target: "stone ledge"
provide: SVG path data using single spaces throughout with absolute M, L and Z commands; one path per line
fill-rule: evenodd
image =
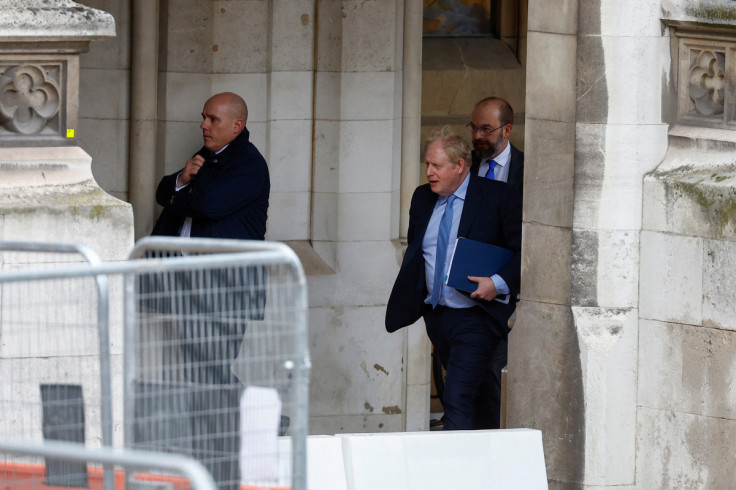
M 644 213 L 644 228 L 649 229 L 712 238 L 733 240 L 736 236 L 736 163 L 729 165 L 704 166 L 700 165 L 682 166 L 672 170 L 657 170 L 645 176 L 644 187 L 645 200 Z
M 3 14 L 0 18 L 0 38 L 4 41 L 40 41 L 82 39 L 101 39 L 115 36 L 115 20 L 109 13 L 84 6 L 70 0 L 4 0 L 2 10 Z

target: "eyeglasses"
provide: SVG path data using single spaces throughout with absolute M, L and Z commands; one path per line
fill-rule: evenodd
M 495 131 L 502 128 L 509 123 L 505 123 L 500 126 L 496 128 L 483 127 L 479 127 L 475 126 L 471 121 L 465 127 L 473 134 L 479 131 L 482 136 L 486 137 Z

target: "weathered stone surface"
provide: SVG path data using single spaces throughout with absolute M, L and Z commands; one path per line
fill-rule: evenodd
M 211 20 L 211 32 L 205 33 L 206 37 L 195 40 L 196 44 L 190 48 L 208 50 L 207 58 L 211 56 L 213 73 L 262 73 L 269 70 L 269 57 L 274 54 L 273 49 L 269 49 L 269 12 L 272 2 L 264 0 L 223 0 L 215 2 L 198 2 L 203 6 L 212 9 L 208 16 Z M 210 27 L 206 18 L 186 20 L 191 29 L 200 24 L 206 28 Z M 280 43 L 284 32 L 280 31 L 278 36 L 271 41 Z M 311 66 L 311 57 L 304 62 Z M 186 54 L 176 49 L 182 55 Z
M 95 181 L 107 192 L 119 199 L 127 200 L 128 190 L 128 168 L 126 164 L 128 153 L 128 139 L 121 136 L 125 134 L 129 126 L 128 121 L 119 119 L 103 120 L 81 118 L 79 128 L 79 144 L 92 158 L 92 171 Z M 140 126 L 145 130 L 153 132 L 156 128 L 156 123 L 150 122 Z
M 702 318 L 702 287 L 703 243 L 702 238 L 641 231 L 640 312 L 643 318 L 699 325 Z
M 266 239 L 282 241 L 289 240 L 304 240 L 309 234 L 309 215 L 311 207 L 310 195 L 307 191 L 297 192 L 277 192 L 271 191 L 269 198 L 269 218 L 266 236 Z
M 732 387 L 731 379 L 736 369 L 736 332 L 682 324 L 643 320 L 640 325 L 639 397 L 639 404 L 643 407 L 667 411 L 680 412 L 732 420 L 736 419 L 736 393 Z
M 0 39 L 7 41 L 45 41 L 82 39 L 86 40 L 97 39 L 115 36 L 115 23 L 113 17 L 109 13 L 91 8 L 70 0 L 5 0 L 2 6 L 3 14 L 0 18 Z
M 339 269 L 337 274 L 309 277 L 310 306 L 342 306 L 359 305 L 372 306 L 385 305 L 389 296 L 398 271 L 403 251 L 390 242 L 378 241 L 344 242 L 337 242 L 336 253 Z M 380 323 L 365 328 L 371 331 L 370 335 L 384 331 L 384 323 L 382 318 Z
M 574 227 L 579 228 L 594 229 L 598 227 L 599 219 L 600 198 L 602 187 L 602 180 L 605 172 L 606 140 L 605 125 L 595 124 L 578 124 L 576 126 L 575 170 L 574 179 Z
M 650 125 L 662 125 L 662 81 L 670 67 L 668 58 L 661 54 L 669 50 L 669 38 L 657 36 L 641 37 L 628 37 L 623 35 L 601 37 L 605 64 L 607 95 L 609 100 L 607 104 L 608 123 L 637 126 L 651 133 Z M 650 144 L 642 145 L 645 149 L 658 150 L 661 154 L 653 164 L 660 163 L 665 147 L 657 147 L 664 142 L 656 140 L 648 140 L 642 135 L 626 141 L 625 145 L 616 148 L 629 147 L 638 143 L 648 142 Z M 631 70 L 631 66 L 641 66 L 647 72 L 648 76 L 620 76 Z M 668 128 L 666 124 L 661 130 L 665 133 Z
M 642 179 L 644 174 L 655 168 L 665 154 L 667 141 L 665 125 L 593 124 L 579 124 L 577 126 L 577 138 L 575 180 L 575 209 L 574 222 L 576 228 L 637 230 L 641 227 L 642 213 Z M 624 157 L 621 148 L 627 148 Z
M 736 160 L 732 166 L 692 166 L 671 170 L 662 170 L 658 169 L 647 176 L 645 182 L 647 192 L 646 197 L 645 227 L 652 229 L 719 239 L 732 239 L 736 233 Z
M 577 112 L 576 117 L 578 122 L 589 123 L 604 123 L 608 120 L 609 103 L 608 83 L 606 75 L 606 64 L 607 60 L 604 54 L 603 42 L 599 34 L 589 36 L 581 36 L 578 41 L 577 50 Z
M 354 73 L 343 73 L 340 78 L 340 85 L 338 89 L 342 95 L 339 105 L 340 111 L 338 116 L 340 120 L 363 120 L 392 119 L 394 115 L 394 94 L 397 86 L 394 72 L 356 72 Z
M 405 362 L 402 353 L 404 349 L 404 330 L 391 334 L 387 333 L 383 327 L 385 309 L 381 307 L 340 307 L 310 308 L 310 346 L 313 371 L 331 374 L 327 376 L 314 377 L 310 385 L 310 415 L 315 416 L 343 416 L 356 417 L 361 420 L 364 416 L 377 415 L 395 415 L 398 419 L 404 412 L 404 384 L 406 380 Z M 366 332 L 362 335 L 353 328 L 356 321 L 373 326 L 370 333 Z
M 547 9 L 548 5 L 544 0 L 529 0 L 528 11 L 529 15 L 528 20 L 528 30 L 533 31 L 575 35 L 578 28 L 578 15 L 577 11 L 580 3 L 585 3 L 578 0 L 562 0 L 555 4 L 555 15 L 550 15 Z
M 736 488 L 736 474 L 733 470 L 733 448 L 736 444 L 736 422 L 731 420 L 642 407 L 638 410 L 637 423 L 637 437 L 639 449 L 637 457 L 637 488 L 648 489 L 702 488 L 723 489 Z
M 523 229 L 522 279 L 521 284 L 522 298 L 526 300 L 566 305 L 570 305 L 571 283 L 571 270 L 572 238 L 570 229 L 547 226 L 535 223 L 524 223 Z
M 317 31 L 316 35 L 317 49 L 315 64 L 318 71 L 340 72 L 342 59 L 342 0 L 319 0 L 319 7 L 317 13 Z
M 394 148 L 391 144 L 375 145 L 377 141 L 388 142 L 393 141 L 394 123 L 390 120 L 373 120 L 369 121 L 344 121 L 341 125 L 339 188 L 340 192 L 370 192 L 391 191 L 395 180 L 391 177 L 395 167 L 394 162 Z M 370 178 L 365 177 L 370 174 Z
M 635 308 L 638 300 L 639 262 L 639 233 L 634 231 L 604 230 L 574 230 L 573 234 L 572 281 L 572 301 L 575 306 L 598 306 L 620 308 Z
M 714 25 L 727 25 L 732 26 L 736 25 L 736 6 L 729 0 L 702 0 L 690 2 L 686 2 L 679 0 L 662 0 L 661 6 L 662 18 L 671 22 L 695 22 Z
M 736 287 L 736 242 L 732 241 L 704 240 L 703 245 L 704 254 L 703 259 L 703 326 L 736 331 L 736 304 L 733 300 Z
M 577 230 L 573 232 L 572 245 L 572 303 L 578 306 L 598 306 L 598 289 L 599 237 L 599 232 L 591 230 Z
M 342 71 L 394 71 L 401 68 L 397 67 L 396 47 L 396 0 L 378 0 L 367 2 L 356 0 L 344 0 L 342 8 Z
M 576 100 L 576 69 L 577 63 L 576 54 L 577 36 L 534 32 L 528 32 L 528 46 L 527 65 L 537 67 L 527 72 L 527 86 L 534 86 L 535 90 L 527 91 L 526 112 L 536 118 L 567 122 L 575 122 Z
M 312 70 L 314 66 L 315 23 L 314 18 L 316 0 L 303 1 L 296 3 L 290 0 L 265 1 L 265 11 L 270 7 L 272 11 L 271 27 L 272 26 L 271 71 L 297 71 Z M 231 3 L 234 9 L 240 9 L 241 1 L 236 1 Z
M 544 223 L 551 226 L 572 227 L 573 201 L 573 184 L 575 141 L 575 124 L 527 118 L 526 123 L 527 143 L 525 149 L 525 175 L 524 190 L 527 197 L 524 201 L 524 219 L 528 222 Z
M 273 165 L 270 168 L 271 192 L 311 192 L 312 171 L 311 164 L 312 145 L 311 132 L 311 120 L 280 120 L 271 122 L 269 136 L 270 157 L 272 162 L 284 162 L 289 164 Z M 290 141 L 290 145 L 281 145 L 278 141 L 282 141 L 285 136 Z
M 160 15 L 163 21 L 160 34 L 165 47 L 165 52 L 159 57 L 163 71 L 181 73 L 206 73 L 211 71 L 213 54 L 211 39 L 211 32 L 213 24 L 212 3 L 195 0 L 171 0 L 162 4 Z M 265 58 L 265 54 L 258 44 L 250 43 L 246 59 L 251 59 L 255 57 Z M 267 39 L 264 28 L 263 36 L 259 37 L 265 46 Z M 257 63 L 263 63 L 264 59 L 258 59 Z
M 629 308 L 590 308 L 573 306 L 572 309 L 580 352 L 582 381 L 585 395 L 585 483 L 595 485 L 634 485 L 635 438 L 638 324 L 637 310 Z
M 526 427 L 542 430 L 544 437 L 544 448 L 548 480 L 563 482 L 583 482 L 585 451 L 585 406 L 580 352 L 570 307 L 522 300 L 517 307 L 517 320 L 509 336 L 507 428 Z
M 82 68 L 95 68 L 116 70 L 129 69 L 130 65 L 130 50 L 131 12 L 127 3 L 116 0 L 84 0 L 85 7 L 90 7 L 107 12 L 114 18 L 115 28 L 115 38 L 97 40 L 90 44 L 89 51 L 81 56 L 80 62 Z
M 580 2 L 580 16 L 579 24 L 582 32 L 587 32 L 588 21 L 596 22 L 595 16 L 597 15 L 600 30 L 596 31 L 605 36 L 617 36 L 643 39 L 649 37 L 661 37 L 660 10 L 660 0 L 626 0 L 613 2 L 605 0 Z

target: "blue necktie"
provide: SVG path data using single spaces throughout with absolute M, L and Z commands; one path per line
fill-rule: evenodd
M 431 299 L 432 307 L 435 308 L 439 302 L 440 297 L 444 281 L 444 277 L 446 256 L 450 232 L 452 226 L 453 208 L 452 210 L 455 194 L 449 196 L 446 202 L 446 208 L 440 222 L 436 249 L 433 288 Z
M 498 163 L 494 160 L 490 160 L 489 163 L 489 168 L 485 176 L 485 178 L 492 179 L 490 180 L 495 180 L 494 177 L 494 170 L 497 164 Z

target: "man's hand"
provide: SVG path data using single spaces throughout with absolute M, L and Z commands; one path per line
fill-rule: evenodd
M 491 301 L 497 297 L 497 291 L 494 283 L 491 278 L 487 277 L 468 276 L 468 279 L 473 282 L 478 284 L 478 288 L 474 292 L 470 294 L 470 297 L 474 299 L 482 299 L 487 301 Z
M 178 177 L 177 182 L 178 187 L 180 187 L 189 184 L 194 178 L 202 166 L 205 160 L 201 155 L 196 155 L 188 160 L 183 170 Z

